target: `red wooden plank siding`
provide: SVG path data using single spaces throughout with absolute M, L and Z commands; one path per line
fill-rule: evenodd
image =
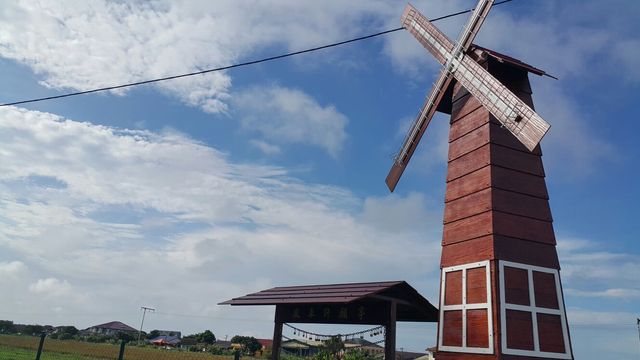
M 491 240 L 491 236 L 486 236 L 466 241 L 455 243 L 447 243 L 447 251 L 443 251 L 441 257 L 441 267 L 459 265 L 494 258 L 494 249 Z
M 475 215 L 490 210 L 492 202 L 491 200 L 492 192 L 490 188 L 487 188 L 449 202 L 448 202 L 444 212 L 444 224 L 448 223 Z
M 495 188 L 524 194 L 537 197 L 543 199 L 549 199 L 544 178 L 545 177 L 532 175 L 515 170 L 495 166 L 490 168 L 491 186 Z
M 556 244 L 552 223 L 548 221 L 543 221 L 521 216 L 493 211 L 493 230 L 495 234 L 516 238 L 554 245 Z
M 491 139 L 491 143 L 509 148 L 515 150 L 524 152 L 528 154 L 532 154 L 540 156 L 541 154 L 540 146 L 538 146 L 531 151 L 530 151 L 515 137 L 505 128 L 500 126 L 501 124 L 490 122 Z
M 507 343 L 507 347 L 511 349 L 530 350 L 534 350 L 533 335 L 533 328 L 531 314 L 530 312 L 511 310 L 506 310 Z
M 485 166 L 465 176 L 448 182 L 446 186 L 445 202 L 449 202 L 489 187 L 491 184 L 491 167 Z
M 561 318 L 557 315 L 550 314 L 538 313 L 537 316 L 538 329 L 540 350 L 546 352 L 565 353 L 565 347 L 562 332 Z
M 456 179 L 473 172 L 490 164 L 490 148 L 488 144 L 474 151 L 449 162 L 448 164 L 447 181 L 450 181 Z
M 533 154 L 516 150 L 496 144 L 492 144 L 491 149 L 491 163 L 494 165 L 543 177 L 545 175 L 540 156 Z
M 509 267 L 504 266 L 505 298 L 505 302 L 509 304 L 530 305 L 529 286 L 527 270 Z
M 449 136 L 449 142 L 452 142 L 469 133 L 487 123 L 489 120 L 487 116 L 479 111 L 481 105 L 477 104 L 473 104 L 477 107 L 473 109 L 468 109 L 470 112 L 467 114 L 463 115 L 464 117 L 457 121 L 451 124 Z
M 462 346 L 462 310 L 454 310 L 452 311 L 445 311 L 442 321 L 444 322 L 443 326 L 445 330 L 443 332 L 443 344 L 446 346 Z
M 462 271 L 447 272 L 445 281 L 446 285 L 445 288 L 445 294 L 444 305 L 455 305 L 462 304 Z
M 486 271 L 484 267 L 480 267 L 478 268 L 467 269 L 466 276 L 466 304 L 481 303 L 487 303 Z
M 470 347 L 481 347 L 485 348 L 489 346 L 488 323 L 488 314 L 486 309 L 472 309 L 467 311 L 466 315 L 467 323 L 467 335 L 466 339 L 467 343 L 466 345 Z
M 533 271 L 533 277 L 535 301 L 537 307 L 541 307 L 555 309 L 559 309 L 558 298 L 556 291 L 556 286 L 554 276 L 553 274 Z
M 492 221 L 492 213 L 488 211 L 487 212 L 481 213 L 474 216 L 465 218 L 454 222 L 446 223 L 444 227 L 443 245 L 446 245 L 471 239 L 480 237 L 491 234 L 493 232 Z
M 450 143 L 448 157 L 452 161 L 488 143 L 489 143 L 489 124 L 486 123 Z M 467 118 L 471 118 L 475 116 L 486 117 L 486 115 L 482 114 L 484 111 L 480 109 L 473 113 L 467 116 Z
M 499 235 L 493 235 L 493 244 L 494 258 L 509 261 L 556 269 L 559 269 L 559 262 L 555 246 L 526 240 L 512 238 Z
M 533 357 L 502 354 L 502 340 L 504 336 L 509 349 L 534 350 L 532 312 L 506 309 L 506 333 L 502 333 L 501 323 L 498 261 L 509 261 L 554 269 L 559 269 L 555 238 L 540 146 L 530 152 L 464 89 L 459 84 L 455 84 L 452 97 L 442 245 L 441 268 L 489 260 L 491 272 L 493 354 L 476 354 L 442 351 L 438 353 L 438 359 L 528 359 Z M 554 279 L 547 274 L 534 272 L 533 278 L 534 288 L 529 289 L 528 271 L 507 266 L 504 273 L 506 302 L 516 305 L 558 308 Z M 499 79 L 518 96 L 533 108 L 531 91 L 526 71 L 490 61 L 483 64 Z M 468 310 L 466 314 L 467 346 L 488 347 L 487 310 Z M 467 269 L 465 290 L 468 304 L 486 302 L 486 280 L 483 269 Z M 447 346 L 457 343 L 460 323 L 454 311 L 444 311 L 443 316 L 443 330 L 439 335 Z M 563 352 L 563 345 L 541 336 L 538 340 L 542 351 Z M 544 318 L 537 330 L 560 329 L 561 322 L 555 318 Z M 443 290 L 447 299 L 458 293 L 457 283 L 450 288 L 448 277 Z M 549 333 L 562 337 L 561 330 L 549 330 Z M 530 304 L 530 293 L 534 294 L 535 304 Z M 445 305 L 454 304 L 445 299 Z
M 547 200 L 541 198 L 510 191 L 494 188 L 492 191 L 492 202 L 493 208 L 497 211 L 528 217 L 549 222 L 552 221 L 551 211 Z

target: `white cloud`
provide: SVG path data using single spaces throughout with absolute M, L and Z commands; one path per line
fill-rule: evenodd
M 47 278 L 45 279 L 40 279 L 36 282 L 30 285 L 29 286 L 29 291 L 35 294 L 47 296 L 64 296 L 69 294 L 72 289 L 70 284 L 65 280 L 62 281 L 56 278 Z
M 9 278 L 17 278 L 26 272 L 28 268 L 23 262 L 19 261 L 13 261 L 9 262 L 0 262 L 0 280 L 5 280 Z
M 570 295 L 582 297 L 593 297 L 606 298 L 633 299 L 640 298 L 640 289 L 614 288 L 601 291 L 589 291 L 579 290 L 568 288 L 565 292 Z
M 295 1 L 282 1 L 278 3 L 245 1 L 218 1 L 214 7 L 207 1 L 162 1 L 125 3 L 108 1 L 14 2 L 4 4 L 0 12 L 0 56 L 26 64 L 43 77 L 42 83 L 53 88 L 83 90 L 173 75 L 233 64 L 266 48 L 281 47 L 298 50 L 306 47 L 320 45 L 357 34 L 361 30 L 360 19 L 369 19 L 367 29 L 380 25 L 379 17 L 400 11 L 384 1 L 321 2 L 303 3 Z M 219 72 L 155 84 L 154 86 L 188 104 L 209 112 L 226 112 L 232 78 L 226 73 Z M 127 91 L 122 89 L 114 92 L 121 94 Z
M 281 153 L 282 151 L 280 147 L 260 140 L 254 139 L 253 139 L 249 141 L 251 145 L 257 148 L 262 152 L 267 155 L 276 155 Z
M 570 308 L 567 309 L 567 315 L 571 325 L 632 325 L 637 317 L 637 314 L 625 312 L 603 311 L 596 311 L 580 308 Z
M 623 253 L 600 250 L 600 243 L 579 239 L 558 239 L 558 247 L 562 270 L 562 278 L 567 290 L 567 295 L 582 297 L 595 297 L 624 300 L 631 300 L 640 297 L 640 280 L 637 275 L 640 271 L 640 258 L 632 253 Z
M 388 233 L 405 232 L 418 232 L 423 233 L 435 229 L 441 230 L 438 226 L 441 222 L 442 213 L 434 211 L 428 211 L 429 207 L 424 195 L 420 193 L 410 193 L 404 198 L 392 194 L 381 198 L 373 197 L 365 199 L 361 215 L 362 221 L 377 229 Z
M 233 100 L 235 110 L 238 114 L 243 127 L 246 131 L 259 133 L 272 142 L 287 143 L 298 143 L 315 145 L 322 148 L 334 157 L 338 155 L 347 137 L 345 128 L 349 120 L 332 105 L 323 106 L 310 96 L 301 90 L 275 86 L 268 87 L 254 87 L 237 94 Z
M 29 268 L 25 283 L 9 283 L 11 295 L 0 297 L 0 306 L 21 321 L 73 323 L 82 328 L 103 320 L 138 321 L 139 304 L 152 304 L 159 309 L 156 324 L 195 330 L 213 317 L 226 332 L 255 330 L 252 335 L 269 336 L 273 316 L 268 309 L 254 310 L 257 317 L 266 321 L 238 322 L 223 319 L 244 317 L 234 310 L 213 305 L 219 301 L 271 286 L 289 284 L 404 279 L 415 282 L 427 294 L 437 294 L 437 267 L 414 268 L 416 263 L 437 263 L 439 232 L 426 237 L 412 227 L 403 229 L 402 221 L 433 213 L 430 205 L 420 193 L 402 197 L 360 199 L 342 188 L 304 183 L 277 167 L 232 163 L 221 153 L 179 134 L 124 130 L 64 119 L 50 114 L 9 107 L 0 109 L 0 142 L 4 143 L 0 154 L 0 224 L 0 251 L 16 255 L 1 269 L 13 272 L 22 267 Z M 385 206 L 393 206 L 394 215 L 383 225 L 379 220 Z M 197 314 L 201 317 L 170 317 L 170 313 Z M 387 232 L 379 232 L 381 226 L 393 229 L 393 242 Z M 38 300 L 33 294 L 48 294 L 47 301 Z M 53 314 L 51 308 L 62 308 Z

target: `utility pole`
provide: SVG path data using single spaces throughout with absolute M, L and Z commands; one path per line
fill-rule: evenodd
M 145 316 L 147 311 L 155 312 L 155 308 L 148 307 L 144 306 L 141 306 L 141 310 L 143 311 L 142 319 L 139 332 L 138 335 L 138 340 L 136 341 L 140 342 L 142 329 L 143 327 Z
M 638 330 L 639 340 L 640 342 L 640 318 L 637 318 L 637 324 Z

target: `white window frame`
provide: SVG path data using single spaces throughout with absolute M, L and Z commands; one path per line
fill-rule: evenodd
M 525 264 L 506 261 L 499 261 L 500 300 L 501 322 L 501 341 L 502 353 L 512 355 L 528 356 L 558 359 L 572 359 L 570 342 L 569 342 L 564 303 L 559 280 L 559 273 L 557 269 L 547 268 Z M 506 310 L 515 310 L 528 312 L 532 314 L 532 323 L 534 350 L 511 349 L 507 347 Z M 560 316 L 565 349 L 565 353 L 547 352 L 540 350 L 537 319 L 537 313 L 557 315 Z M 507 304 L 505 300 L 505 289 L 504 266 L 513 268 L 527 270 L 529 293 L 529 305 Z M 535 301 L 535 290 L 533 280 L 533 271 L 551 274 L 554 276 L 558 305 L 559 309 L 553 309 L 541 307 L 537 307 Z
M 494 354 L 492 304 L 491 290 L 490 261 L 486 261 L 478 262 L 455 266 L 443 268 L 441 275 L 440 314 L 438 347 L 439 351 L 459 352 L 485 354 Z M 488 348 L 474 347 L 467 347 L 467 323 L 466 318 L 467 310 L 474 310 L 477 309 L 487 309 L 488 343 Z M 486 303 L 466 304 L 466 273 L 468 269 L 482 268 L 481 267 L 485 268 L 486 278 Z M 447 346 L 443 345 L 443 335 L 444 311 L 462 310 L 462 346 Z M 446 286 L 446 274 L 454 271 L 462 271 L 462 282 L 461 286 L 462 304 L 452 305 L 444 305 Z

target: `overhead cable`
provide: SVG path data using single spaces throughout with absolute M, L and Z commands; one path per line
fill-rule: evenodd
M 113 90 L 171 80 L 199 75 L 242 67 L 285 58 L 334 47 L 364 40 L 395 32 L 404 29 L 402 26 L 397 28 L 391 29 L 347 40 L 316 47 L 260 59 L 214 68 L 193 72 L 158 78 L 105 87 L 97 88 L 89 90 L 62 94 L 58 95 L 24 100 L 0 104 L 0 107 L 18 105 L 81 95 Z M 474 9 L 469 9 L 429 20 L 435 22 L 441 20 L 471 12 Z M 494 3 L 494 6 L 506 3 L 513 0 L 504 0 L 499 2 Z

